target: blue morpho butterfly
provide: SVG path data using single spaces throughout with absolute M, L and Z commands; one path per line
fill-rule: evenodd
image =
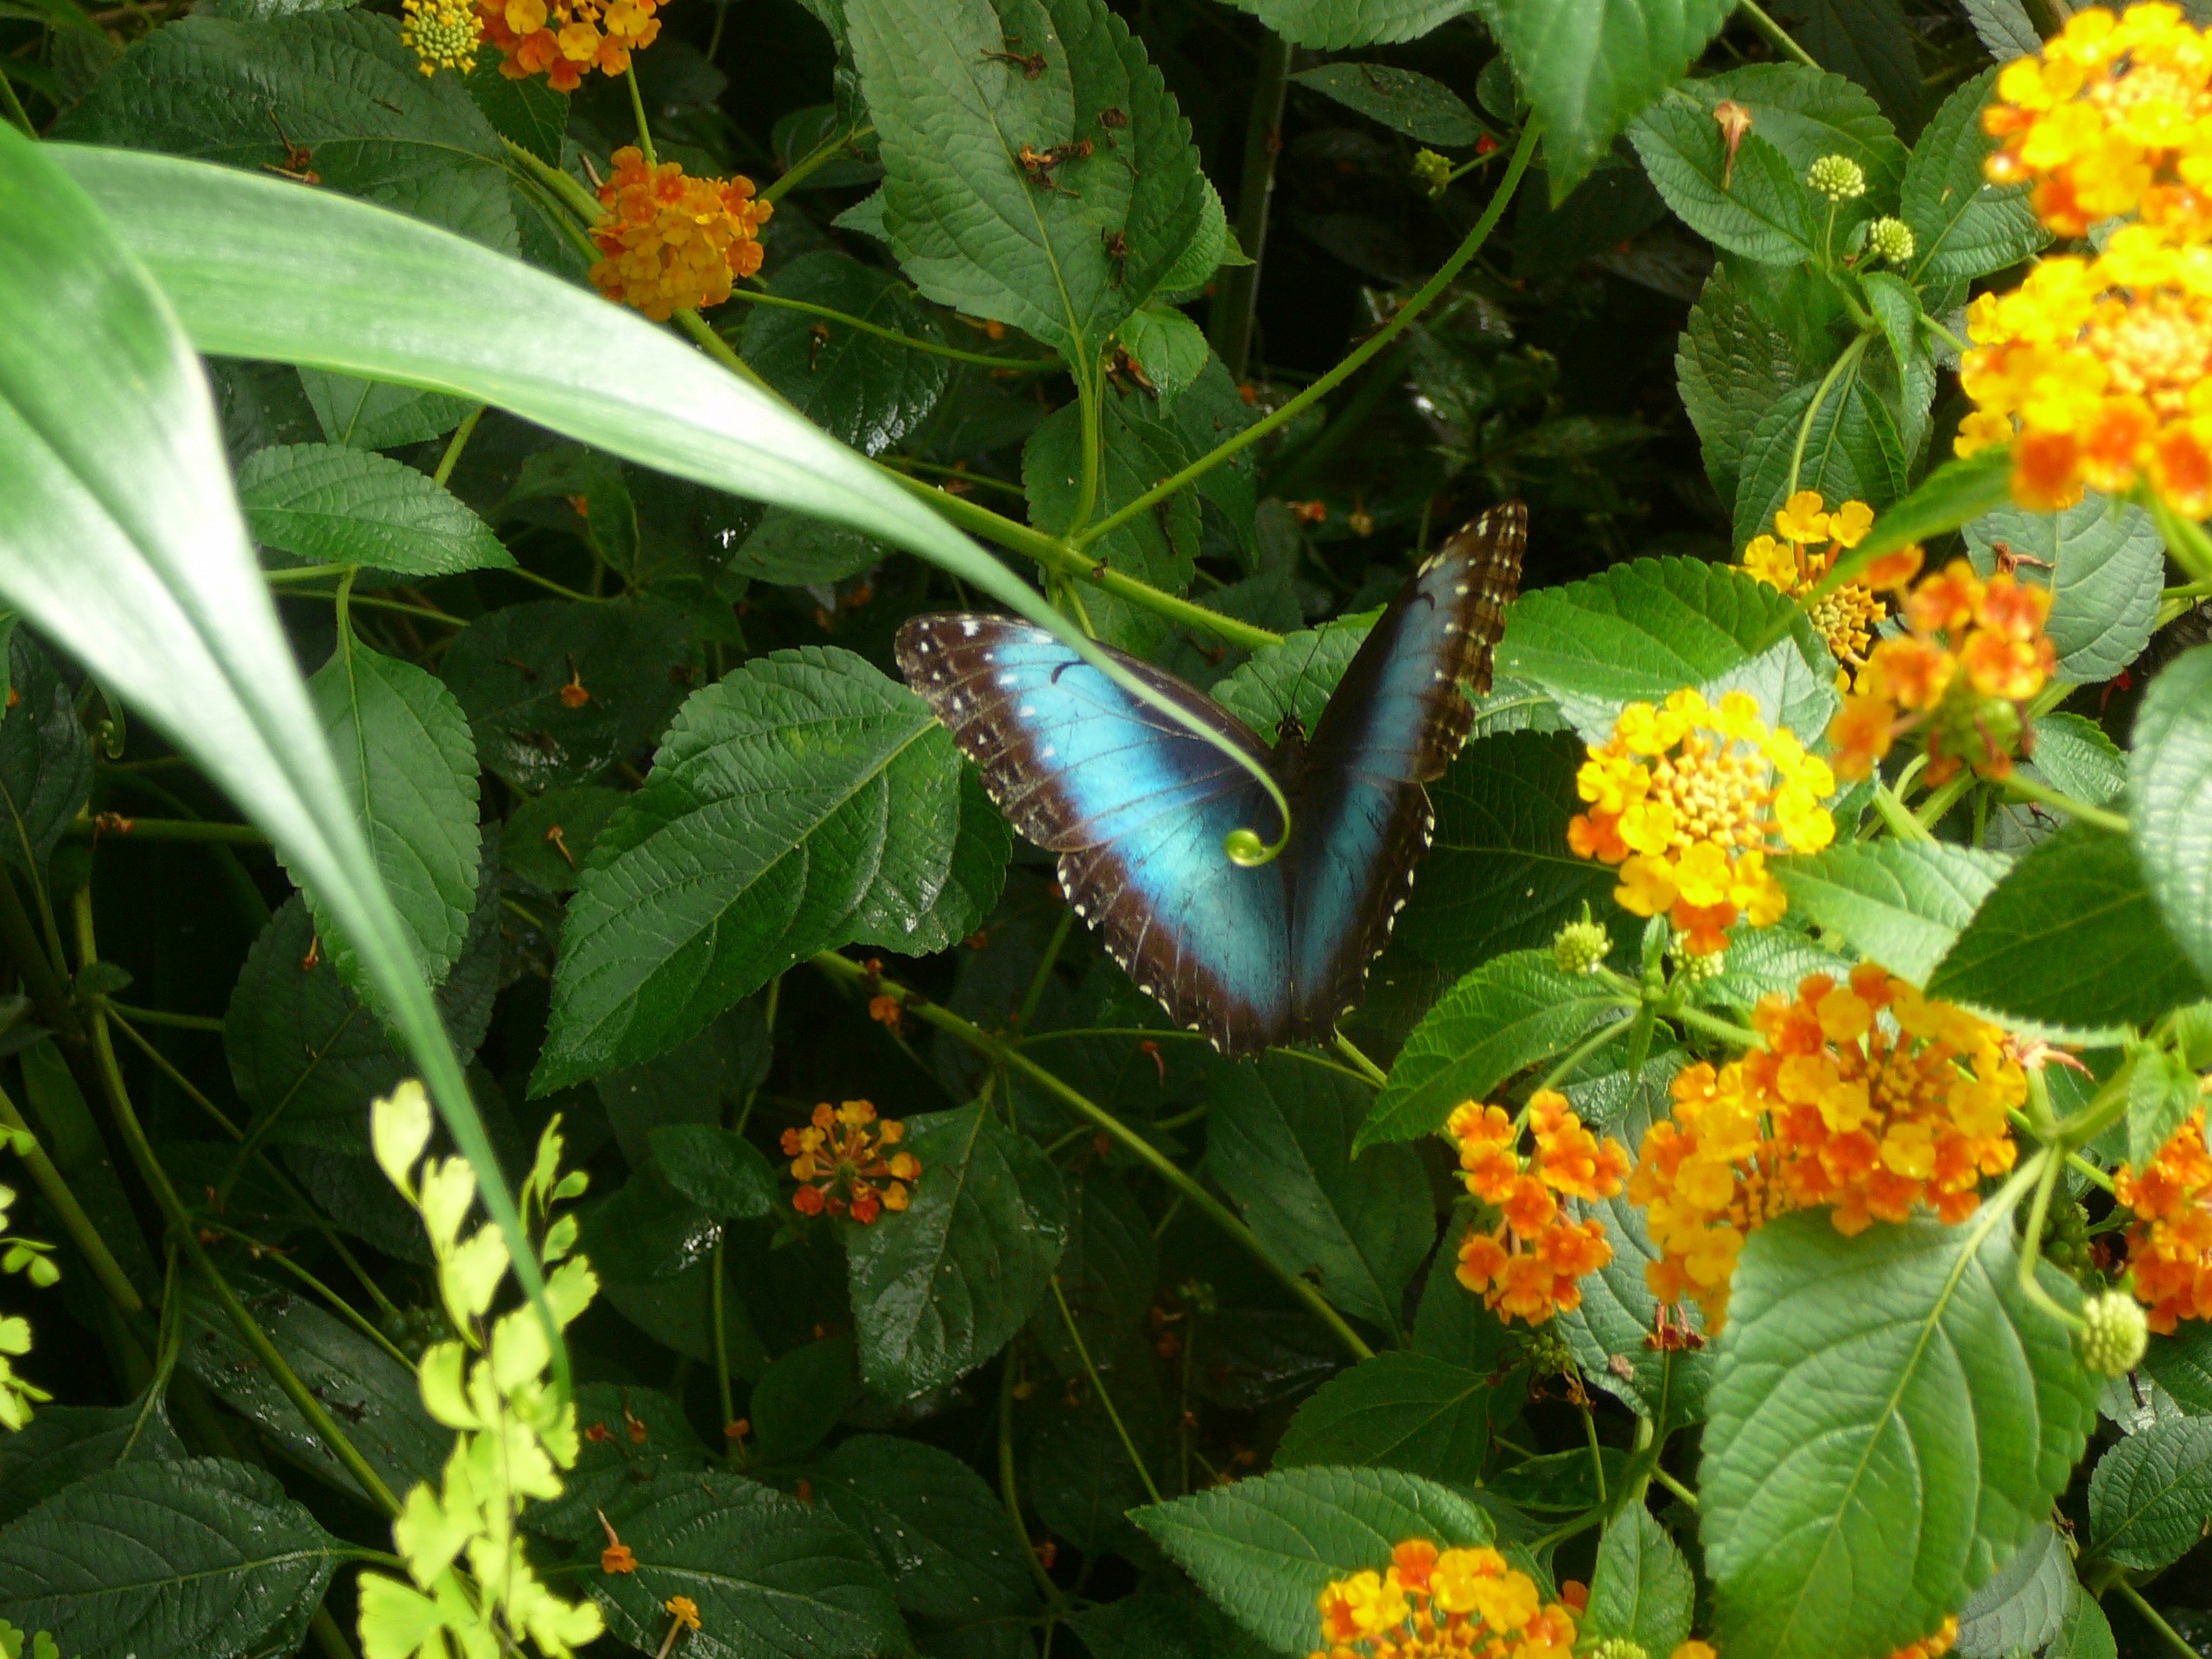
M 1231 861 L 1224 838 L 1242 827 L 1276 839 L 1281 816 L 1260 783 L 1221 751 L 1135 698 L 1040 627 L 997 615 L 935 613 L 909 620 L 896 640 L 899 666 L 981 771 L 988 794 L 1024 837 L 1058 855 L 1058 879 L 1077 915 L 1103 932 L 1109 954 L 1176 1020 L 1233 1056 L 1291 1041 L 1331 1042 L 1338 1020 L 1358 1003 L 1370 962 L 1384 944 L 1433 832 L 1433 815 L 1422 785 L 1443 773 L 1469 731 L 1473 712 L 1460 687 L 1486 691 L 1506 607 L 1517 590 L 1527 519 L 1516 501 L 1475 518 L 1422 565 L 1387 607 L 1346 670 L 1310 738 L 1287 717 L 1272 749 L 1241 721 L 1182 681 L 1119 652 L 1119 660 L 1268 768 L 1292 808 L 1292 834 L 1279 857 L 1254 868 Z

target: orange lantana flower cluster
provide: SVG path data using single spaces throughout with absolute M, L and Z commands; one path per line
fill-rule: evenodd
M 2001 572 L 1984 582 L 1964 560 L 1924 576 L 1902 602 L 1901 613 L 1909 632 L 1878 642 L 1828 732 L 1837 773 L 1847 779 L 1866 778 L 1902 735 L 1923 733 L 1929 753 L 1925 782 L 1937 785 L 1967 764 L 1985 777 L 2001 779 L 2010 772 L 2014 752 L 2027 736 L 2024 707 L 2044 687 L 2056 664 L 2056 649 L 2044 630 L 2052 601 L 2050 590 Z
M 1874 513 L 1865 501 L 1847 500 L 1830 512 L 1819 492 L 1796 492 L 1775 515 L 1776 534 L 1756 537 L 1744 550 L 1743 567 L 1751 576 L 1795 599 L 1809 595 L 1844 550 L 1857 546 L 1871 530 Z M 1849 671 L 1864 664 L 1874 628 L 1885 613 L 1884 603 L 1866 581 L 1847 581 L 1811 605 L 1807 615 L 1844 668 L 1839 683 L 1847 679 Z
M 2177 512 L 2201 519 L 2212 510 L 2212 44 L 2171 4 L 2139 4 L 2119 16 L 2100 7 L 2077 11 L 2038 55 L 2008 64 L 1983 121 L 2000 143 L 1986 167 L 1997 183 L 2032 181 L 2036 213 L 2059 236 L 2084 237 L 2092 223 L 2133 213 L 2095 255 L 2047 257 L 2012 292 L 1977 297 L 1967 314 L 1974 349 L 1964 358 L 1961 384 L 1979 406 L 1961 425 L 1958 453 L 2014 440 L 2012 489 L 2017 500 L 2039 510 L 2070 505 L 2086 486 L 2120 494 L 2145 480 Z
M 1385 1572 L 1363 1571 L 1329 1584 L 1318 1598 L 1322 1644 L 1311 1659 L 1568 1659 L 1577 1634 L 1573 1613 L 1563 1604 L 1544 1605 L 1534 1580 L 1509 1566 L 1497 1549 L 1487 1548 L 1440 1549 L 1433 1541 L 1416 1538 L 1398 1543 Z
M 1843 986 L 1824 974 L 1805 978 L 1793 1001 L 1769 995 L 1753 1014 L 1764 1046 L 1720 1068 L 1701 1062 L 1676 1075 L 1672 1117 L 1649 1130 L 1628 1189 L 1633 1201 L 1648 1207 L 1651 1232 L 1663 1255 L 1646 1268 L 1649 1284 L 1663 1302 L 1694 1300 L 1715 1332 L 1724 1323 L 1734 1264 L 1747 1232 L 1779 1214 L 1828 1204 L 1837 1230 L 1853 1236 L 1875 1220 L 1902 1221 L 1923 1202 L 1950 1223 L 1978 1208 L 1980 1178 L 2010 1169 L 2016 1156 L 2006 1114 L 2026 1099 L 2026 1077 L 1997 1028 L 1872 964 L 1861 964 Z
M 2200 1108 L 2164 1142 L 2140 1173 L 2123 1164 L 2113 1182 L 2118 1200 L 2133 1211 L 2136 1220 L 2127 1234 L 2133 1293 L 2147 1309 L 2147 1323 L 2153 1332 L 2170 1334 L 2181 1319 L 2212 1319 L 2212 1151 L 2207 1151 L 2204 1110 Z
M 1770 851 L 1817 852 L 1834 838 L 1834 821 L 1820 802 L 1837 787 L 1827 763 L 1810 755 L 1788 728 L 1768 728 L 1750 694 L 1731 690 L 1714 709 L 1698 691 L 1675 692 L 1661 709 L 1637 702 L 1624 707 L 1609 741 L 1592 748 L 1577 777 L 1578 791 L 1591 810 L 1571 819 L 1567 838 L 1575 854 L 1622 867 L 1615 899 L 1636 915 L 1669 915 L 1689 955 L 1712 955 L 1725 949 L 1726 930 L 1745 914 L 1755 927 L 1771 925 L 1785 912 L 1788 900 L 1764 861 Z
M 728 300 L 734 277 L 757 273 L 764 257 L 758 233 L 772 213 L 772 203 L 754 200 L 753 181 L 741 175 L 726 181 L 690 177 L 675 161 L 648 167 L 639 149 L 630 145 L 613 152 L 613 173 L 601 187 L 598 196 L 605 214 L 591 235 L 602 257 L 590 270 L 590 280 L 607 298 L 636 307 L 656 321 L 665 321 L 675 310 L 715 305 Z
M 629 69 L 632 53 L 650 44 L 659 33 L 657 0 L 475 0 L 485 33 L 502 54 L 500 73 L 513 79 L 544 73 L 554 91 L 572 91 L 581 84 L 584 73 L 594 67 L 612 77 Z
M 833 1108 L 826 1102 L 816 1105 L 810 1127 L 785 1129 L 781 1143 L 793 1176 L 801 1185 L 791 1198 L 794 1209 L 804 1215 L 849 1215 L 862 1225 L 872 1224 L 884 1210 L 903 1211 L 911 1201 L 909 1185 L 918 1179 L 922 1167 L 909 1152 L 886 1153 L 904 1138 L 903 1122 L 879 1118 L 875 1107 L 867 1100 L 851 1100 Z
M 1513 1118 L 1500 1108 L 1465 1102 L 1452 1114 L 1446 1128 L 1459 1145 L 1463 1177 L 1468 1192 L 1500 1213 L 1489 1230 L 1470 1230 L 1460 1248 L 1455 1276 L 1497 1313 L 1535 1325 L 1580 1305 L 1579 1279 L 1607 1265 L 1613 1255 L 1600 1223 L 1573 1221 L 1561 1210 L 1562 1196 L 1588 1200 L 1618 1195 L 1630 1170 L 1627 1151 L 1617 1140 L 1595 1138 L 1573 1113 L 1563 1095 L 1541 1090 L 1531 1097 L 1527 1112 L 1535 1148 L 1524 1160 L 1516 1151 L 1519 1132 Z

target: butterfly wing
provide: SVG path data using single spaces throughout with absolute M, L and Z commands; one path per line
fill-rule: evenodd
M 1292 1034 L 1326 1043 L 1338 1018 L 1358 1003 L 1370 960 L 1383 948 L 1433 832 L 1433 816 L 1423 785 L 1443 773 L 1467 735 L 1474 712 L 1460 689 L 1489 690 L 1493 650 L 1504 628 L 1505 608 L 1517 591 L 1526 530 L 1525 508 L 1512 501 L 1469 523 L 1421 567 L 1377 621 L 1332 695 L 1309 743 L 1304 775 L 1303 823 L 1295 836 L 1293 969 L 1296 990 Z
M 987 791 L 1020 835 L 1059 856 L 1059 880 L 1077 914 L 1101 931 L 1115 960 L 1184 1027 L 1201 1031 L 1226 1052 L 1249 1052 L 1281 1039 L 1291 1011 L 1287 891 L 1281 861 L 1249 870 L 1230 862 L 1222 846 L 1230 830 L 1247 827 L 1271 840 L 1281 824 L 1270 800 L 1244 767 L 1129 694 L 1044 630 L 1000 616 L 937 614 L 912 618 L 900 630 L 895 650 L 901 671 L 980 769 Z M 1250 729 L 1190 687 L 1133 658 L 1120 661 L 1263 765 L 1267 750 Z

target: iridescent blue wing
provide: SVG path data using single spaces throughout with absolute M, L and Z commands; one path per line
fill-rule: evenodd
M 1200 1031 L 1227 1053 L 1249 1052 L 1283 1039 L 1293 1007 L 1286 861 L 1244 869 L 1225 857 L 1224 837 L 1242 827 L 1273 840 L 1281 823 L 1264 791 L 1228 756 L 1128 693 L 1045 631 L 1001 616 L 935 614 L 910 619 L 895 645 L 899 668 L 980 770 L 987 789 L 1019 834 L 1059 855 L 1059 881 L 1077 914 L 1102 932 L 1110 955 L 1184 1027 Z M 1265 766 L 1268 751 L 1251 730 L 1193 689 L 1133 658 L 1120 661 Z
M 1334 690 L 1307 747 L 1291 849 L 1295 887 L 1291 957 L 1295 993 L 1290 1034 L 1326 1043 L 1338 1020 L 1360 1000 L 1370 962 L 1382 950 L 1433 832 L 1433 816 L 1423 785 L 1443 774 L 1466 737 L 1474 712 L 1460 689 L 1489 690 L 1492 654 L 1518 586 L 1526 530 L 1525 509 L 1512 501 L 1471 521 L 1421 566 L 1379 619 Z

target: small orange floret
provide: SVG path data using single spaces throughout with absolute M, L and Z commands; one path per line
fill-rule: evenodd
M 792 1177 L 801 1184 L 792 1196 L 793 1208 L 803 1215 L 847 1215 L 863 1225 L 873 1224 L 884 1211 L 902 1211 L 911 1204 L 911 1187 L 922 1173 L 919 1161 L 909 1152 L 887 1153 L 905 1138 L 903 1121 L 880 1120 L 872 1102 L 853 1099 L 834 1108 L 826 1102 L 817 1104 L 808 1127 L 785 1128 L 780 1140 Z
M 2124 1164 L 2115 1174 L 2115 1196 L 2136 1216 L 2127 1235 L 2133 1293 L 2145 1306 L 2151 1331 L 2170 1335 L 2182 1319 L 2212 1319 L 2212 1152 L 2207 1152 L 2204 1109 L 2199 1108 L 2170 1136 L 2140 1172 Z
M 602 257 L 590 270 L 591 281 L 607 298 L 632 305 L 656 321 L 665 321 L 677 310 L 716 305 L 728 299 L 734 278 L 757 273 L 764 256 L 758 233 L 772 213 L 772 204 L 755 200 L 753 181 L 741 175 L 726 181 L 690 177 L 676 161 L 649 167 L 639 149 L 626 145 L 613 155 L 613 171 L 598 191 L 604 216 L 591 235 Z
M 1452 1114 L 1446 1128 L 1459 1143 L 1463 1179 L 1469 1192 L 1499 1211 L 1491 1227 L 1471 1229 L 1462 1242 L 1455 1272 L 1459 1282 L 1496 1311 L 1536 1325 L 1580 1304 L 1580 1280 L 1609 1263 L 1612 1255 L 1600 1224 L 1567 1217 L 1559 1200 L 1562 1196 L 1586 1200 L 1614 1196 L 1621 1191 L 1629 1172 L 1629 1155 L 1618 1141 L 1594 1137 L 1557 1091 L 1541 1090 L 1530 1099 L 1527 1115 L 1535 1146 L 1524 1160 L 1516 1147 L 1520 1136 L 1513 1119 L 1499 1108 L 1465 1102 Z
M 1317 1599 L 1321 1647 L 1313 1659 L 1567 1659 L 1574 1644 L 1576 1609 L 1564 1602 L 1545 1605 L 1533 1580 L 1509 1566 L 1498 1550 L 1489 1548 L 1440 1549 L 1430 1540 L 1416 1538 L 1400 1541 L 1384 1571 L 1365 1570 L 1329 1584 Z

